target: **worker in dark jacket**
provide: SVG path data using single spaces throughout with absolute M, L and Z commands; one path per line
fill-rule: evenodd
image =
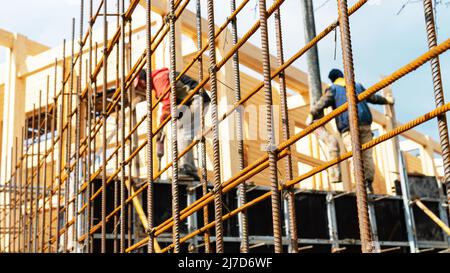
M 311 110 L 306 122 L 308 125 L 312 123 L 314 119 L 319 118 L 324 109 L 328 107 L 335 109 L 347 102 L 346 89 L 343 72 L 337 69 L 332 69 L 328 76 L 332 83 L 332 85 L 326 90 L 324 94 L 317 103 Z M 358 120 L 360 132 L 360 137 L 361 145 L 372 140 L 373 134 L 371 130 L 372 116 L 368 103 L 377 104 L 394 104 L 394 99 L 391 97 L 384 97 L 380 95 L 374 94 L 365 100 L 358 103 Z M 372 184 L 374 179 L 375 169 L 372 154 L 372 149 L 363 151 L 364 178 L 368 193 L 373 194 L 373 189 Z M 342 136 L 345 147 L 347 151 L 350 151 L 352 144 L 349 129 L 349 115 L 347 110 L 345 112 L 337 116 L 335 119 L 338 131 Z M 358 95 L 366 90 L 360 83 L 356 83 L 355 87 L 357 95 Z M 353 168 L 352 162 L 350 161 L 351 168 Z

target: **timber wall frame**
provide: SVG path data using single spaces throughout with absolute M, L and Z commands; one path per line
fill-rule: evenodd
M 235 216 L 239 217 L 241 251 L 249 252 L 249 242 L 246 209 L 266 199 L 271 199 L 272 209 L 274 252 L 282 252 L 281 212 L 285 212 L 286 230 L 290 252 L 298 252 L 294 199 L 296 185 L 312 177 L 325 179 L 319 175 L 329 167 L 354 156 L 357 205 L 362 252 L 378 252 L 371 228 L 371 210 L 362 182 L 361 151 L 376 146 L 392 152 L 393 159 L 388 167 L 380 168 L 382 173 L 394 173 L 384 177 L 387 184 L 382 193 L 392 194 L 392 180 L 400 179 L 403 186 L 407 185 L 408 171 L 414 171 L 411 158 L 402 164 L 404 154 L 400 153 L 397 136 L 401 135 L 416 143 L 421 152 L 421 170 L 423 174 L 438 177 L 440 186 L 449 182 L 450 170 L 447 127 L 444 114 L 450 109 L 443 99 L 438 57 L 450 48 L 450 39 L 436 45 L 431 1 L 424 1 L 430 50 L 384 78 L 356 98 L 351 88 L 354 84 L 350 32 L 347 19 L 366 4 L 368 0 L 361 0 L 349 8 L 344 0 L 339 0 L 339 15 L 337 20 L 287 60 L 283 56 L 279 7 L 286 1 L 259 1 L 260 19 L 241 37 L 237 37 L 236 16 L 249 1 L 230 2 L 232 11 L 223 24 L 219 25 L 214 21 L 214 1 L 206 0 L 208 14 L 187 10 L 190 0 L 148 1 L 103 1 L 80 1 L 79 39 L 75 38 L 75 19 L 73 20 L 72 39 L 59 48 L 48 50 L 40 44 L 30 46 L 29 52 L 18 47 L 27 43 L 18 36 L 2 31 L 1 45 L 12 49 L 12 56 L 21 60 L 9 60 L 8 78 L 0 81 L 0 89 L 4 95 L 3 112 L 1 173 L 3 194 L 1 250 L 7 252 L 92 252 L 93 235 L 100 231 L 101 252 L 106 252 L 107 221 L 119 226 L 115 233 L 118 243 L 113 250 L 119 252 L 131 252 L 146 246 L 149 252 L 180 252 L 180 245 L 193 238 L 203 236 L 205 252 L 223 252 L 223 221 Z M 175 102 L 175 69 L 197 79 L 200 83 L 183 102 L 207 88 L 212 100 L 208 120 L 202 127 L 201 136 L 211 135 L 209 142 L 198 136 L 188 148 L 199 147 L 202 196 L 191 199 L 187 207 L 180 208 L 178 160 L 188 150 L 167 149 L 167 156 L 159 172 L 153 151 L 154 139 L 158 132 L 165 130 L 173 141 L 170 146 L 176 146 L 176 119 L 171 116 L 159 124 L 156 118 L 160 101 L 151 96 L 151 86 L 147 85 L 145 112 L 140 119 L 133 120 L 133 106 L 129 107 L 134 95 L 131 84 L 141 69 L 147 69 L 149 80 L 151 69 L 168 66 L 171 74 L 171 100 Z M 326 159 L 318 153 L 298 153 L 297 142 L 347 109 L 353 121 L 355 103 L 381 90 L 391 92 L 389 85 L 428 62 L 432 63 L 436 102 L 436 109 L 405 124 L 396 124 L 393 109 L 386 109 L 386 116 L 374 111 L 375 129 L 380 130 L 380 135 L 370 142 L 358 144 L 358 126 L 352 123 L 351 130 L 355 146 L 335 159 Z M 305 126 L 302 107 L 308 104 L 306 75 L 291 64 L 338 26 L 341 33 L 344 67 L 350 102 L 334 110 L 310 126 Z M 257 143 L 270 148 L 253 159 L 245 151 L 244 123 L 237 121 L 238 141 L 220 141 L 221 132 L 230 130 L 226 121 L 237 116 L 236 108 L 247 103 L 252 98 L 257 98 L 261 106 L 280 105 L 283 118 L 281 125 L 283 133 L 275 134 L 272 110 L 267 110 L 267 143 Z M 173 215 L 157 227 L 153 224 L 154 184 L 162 176 L 171 179 Z M 258 176 L 265 177 L 270 191 L 252 200 L 246 200 L 245 193 L 249 181 Z M 433 118 L 439 119 L 440 143 L 411 129 Z M 134 215 L 148 236 L 132 243 L 127 240 L 125 222 Z M 202 209 L 206 225 L 186 234 L 180 233 L 180 224 Z M 277 36 L 278 56 L 270 56 L 268 47 L 267 20 L 274 15 Z M 239 201 L 237 208 L 226 213 L 222 206 L 222 194 L 236 189 Z M 114 187 L 114 211 L 106 213 L 106 187 Z M 101 198 L 101 219 L 95 223 L 92 216 L 92 203 Z M 195 47 L 190 46 L 191 53 L 183 56 L 183 34 L 194 41 Z M 158 236 L 172 232 L 172 242 L 163 248 L 158 245 Z M 247 41 L 258 29 L 261 34 L 261 50 Z M 434 160 L 434 153 L 442 154 L 444 173 L 438 174 Z M 147 18 L 130 18 L 139 4 L 145 8 Z M 262 75 L 263 83 L 239 69 L 242 65 Z M 415 203 L 402 187 L 406 212 Z M 305 173 L 292 163 L 298 162 L 312 166 Z M 222 48 L 224 34 L 232 36 L 232 42 Z M 31 128 L 25 122 L 25 115 L 36 117 Z M 116 87 L 115 93 L 107 99 L 106 89 Z M 392 156 L 382 153 L 376 156 L 379 162 Z M 299 96 L 287 96 L 286 87 L 297 92 Z M 118 3 L 117 11 L 112 12 L 107 3 Z M 441 186 L 441 207 L 447 203 Z M 419 247 L 413 241 L 410 246 L 412 252 L 417 252 Z M 206 207 L 214 206 L 214 214 L 209 216 Z M 215 229 L 214 248 L 209 233 Z M 135 38 L 146 31 L 144 42 Z M 93 187 L 93 182 L 101 179 L 101 187 Z M 92 31 L 99 24 L 103 33 Z M 175 114 L 177 106 L 171 104 L 171 113 Z M 145 191 L 147 208 L 142 208 Z M 23 142 L 30 137 L 37 143 Z M 232 85 L 234 94 L 225 91 Z M 48 113 L 56 113 L 57 118 L 50 118 Z M 208 181 L 214 188 L 208 192 Z M 282 179 L 277 168 L 283 169 Z M 11 68 L 11 63 L 23 65 Z M 45 112 L 43 118 L 35 112 Z M 115 123 L 115 135 L 110 132 Z M 349 184 L 341 190 L 351 190 Z M 251 87 L 247 82 L 257 82 Z

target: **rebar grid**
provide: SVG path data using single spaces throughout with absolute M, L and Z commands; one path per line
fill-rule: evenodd
M 196 236 L 204 236 L 205 252 L 211 252 L 209 230 L 215 228 L 216 253 L 224 252 L 223 222 L 239 214 L 242 239 L 241 252 L 249 252 L 247 209 L 270 197 L 272 205 L 274 252 L 282 252 L 280 193 L 286 191 L 289 211 L 289 234 L 293 252 L 298 252 L 298 244 L 293 187 L 308 178 L 350 157 L 354 157 L 357 186 L 358 215 L 363 252 L 372 252 L 372 242 L 367 207 L 367 196 L 363 183 L 362 152 L 434 118 L 438 119 L 446 183 L 449 175 L 448 132 L 445 114 L 450 108 L 444 101 L 438 56 L 450 48 L 450 40 L 437 44 L 431 0 L 424 0 L 424 6 L 428 37 L 429 51 L 372 86 L 358 96 L 354 93 L 354 84 L 349 17 L 369 1 L 361 0 L 349 9 L 345 0 L 338 0 L 338 19 L 321 32 L 288 60 L 284 60 L 280 10 L 285 0 L 277 0 L 267 9 L 265 0 L 259 0 L 259 18 L 240 39 L 237 35 L 237 17 L 249 1 L 243 0 L 236 8 L 236 1 L 231 1 L 231 13 L 220 27 L 216 26 L 214 16 L 215 1 L 207 0 L 207 31 L 202 29 L 200 1 L 196 1 L 197 53 L 176 77 L 176 22 L 182 16 L 190 0 L 169 0 L 166 20 L 157 31 L 152 31 L 151 0 L 146 0 L 146 37 L 145 50 L 132 66 L 130 55 L 128 74 L 125 66 L 126 28 L 128 24 L 131 45 L 131 17 L 140 1 L 130 0 L 127 8 L 124 0 L 118 0 L 116 33 L 109 37 L 107 30 L 108 2 L 101 0 L 95 14 L 92 0 L 89 7 L 89 28 L 83 36 L 84 1 L 80 0 L 80 16 L 79 51 L 75 55 L 75 18 L 72 27 L 72 41 L 69 69 L 66 68 L 65 39 L 63 47 L 61 85 L 59 94 L 56 87 L 58 60 L 55 60 L 53 105 L 49 105 L 49 76 L 47 76 L 46 102 L 43 121 L 40 93 L 38 111 L 33 104 L 31 138 L 29 146 L 28 134 L 23 127 L 21 144 L 11 148 L 11 155 L 15 154 L 7 184 L 25 189 L 9 195 L 10 212 L 4 211 L 2 218 L 5 228 L 8 221 L 12 232 L 8 238 L 8 245 L 3 245 L 2 250 L 12 252 L 46 252 L 93 251 L 93 234 L 101 230 L 100 252 L 106 252 L 107 223 L 114 219 L 114 227 L 119 221 L 120 252 L 132 252 L 147 244 L 148 253 L 173 251 L 180 252 L 182 244 Z M 333 30 L 340 26 L 344 68 L 349 102 L 334 110 L 292 137 L 289 132 L 285 70 Z M 356 104 L 430 61 L 435 89 L 436 109 L 366 143 L 359 143 Z M 347 109 L 351 120 L 352 150 L 299 176 L 293 174 L 290 147 Z M 245 166 L 241 118 L 237 109 L 264 88 L 267 131 L 267 154 Z M 206 128 L 202 112 L 201 131 L 183 151 L 178 151 L 177 130 L 178 112 L 195 94 L 203 92 L 208 82 L 211 93 L 212 127 Z M 239 50 L 259 28 L 261 37 L 263 81 L 242 98 L 241 93 L 239 62 Z M 185 208 L 180 207 L 178 160 L 198 144 L 200 151 L 202 196 Z M 221 159 L 219 124 L 235 112 L 237 121 L 239 171 L 224 182 L 221 177 Z M 169 45 L 170 86 L 159 99 L 152 100 L 152 62 L 155 52 L 166 39 Z M 172 216 L 158 225 L 154 226 L 154 184 L 170 167 L 172 171 Z M 230 58 L 233 62 L 235 104 L 219 117 L 217 75 Z M 171 121 L 172 160 L 158 172 L 153 169 L 153 139 Z M 143 68 L 147 71 L 146 100 L 146 114 L 134 124 L 132 117 L 133 82 Z M 142 223 L 146 238 L 132 242 L 130 226 L 125 227 L 127 214 L 129 223 L 134 216 L 125 210 L 138 202 L 145 192 L 147 196 L 147 212 Z M 283 138 L 279 146 L 274 143 L 271 80 L 279 78 L 282 112 Z M 246 181 L 268 168 L 270 172 L 271 191 L 249 201 L 245 199 Z M 176 83 L 196 62 L 199 68 L 198 85 L 180 104 L 176 104 Z M 137 190 L 133 189 L 132 165 L 138 168 L 139 154 L 146 147 L 146 180 Z M 180 230 L 181 222 L 200 210 L 204 212 L 204 225 L 184 237 Z M 267 21 L 274 14 L 277 48 L 277 67 L 271 70 Z M 212 133 L 213 161 L 213 191 L 207 192 L 206 146 L 205 136 Z M 116 90 L 107 102 L 108 72 L 108 58 L 116 48 Z M 154 129 L 154 112 L 166 94 L 170 94 L 171 114 Z M 120 128 L 116 133 L 116 148 L 107 156 L 107 120 L 115 114 Z M 103 16 L 103 49 L 101 57 L 97 63 L 97 44 L 93 47 L 92 30 L 98 16 Z M 216 56 L 218 36 L 231 25 L 232 47 L 218 60 Z M 224 215 L 222 209 L 222 195 L 237 188 L 239 199 L 238 207 Z M 112 210 L 106 209 L 106 189 L 113 182 L 120 195 L 120 206 L 116 201 Z M 96 117 L 97 78 L 102 71 L 103 75 L 100 119 Z M 173 234 L 172 243 L 160 250 L 157 242 L 158 236 L 171 230 Z M 286 183 L 278 183 L 277 161 L 286 159 Z M 101 219 L 95 224 L 92 212 L 94 201 L 101 198 Z M 86 64 L 86 81 L 83 88 L 82 74 L 83 48 L 89 43 Z M 132 138 L 145 120 L 147 128 L 145 141 Z M 101 136 L 102 161 L 96 164 L 97 135 Z M 209 75 L 203 75 L 203 57 L 206 52 L 209 58 Z M 214 202 L 214 220 L 209 222 L 207 209 L 210 202 Z M 126 133 L 125 106 L 130 109 L 129 129 Z M 47 147 L 49 117 L 51 119 L 51 148 Z M 41 154 L 41 129 L 45 131 L 44 154 Z M 106 171 L 109 161 L 117 159 L 111 174 Z M 53 198 L 57 198 L 56 217 L 53 218 Z M 82 117 L 87 124 L 86 129 L 80 129 Z M 34 187 L 36 181 L 37 191 L 29 191 L 28 186 Z M 93 184 L 100 175 L 101 186 Z M 69 248 L 69 227 L 73 233 Z M 207 38 L 208 43 L 203 46 L 202 35 Z M 73 94 L 76 98 L 75 110 L 72 106 Z M 46 220 L 46 206 L 49 210 L 48 224 Z M 75 151 L 70 150 L 74 137 Z M 128 141 L 129 155 L 124 154 Z M 31 174 L 29 168 L 28 157 L 31 157 Z M 67 82 L 70 93 L 65 93 Z M 27 153 L 31 144 L 31 156 Z M 132 229 L 134 237 L 138 230 Z M 128 248 L 125 243 L 127 231 Z M 33 151 L 37 145 L 37 156 Z M 51 165 L 47 160 L 51 154 Z M 40 194 L 41 181 L 44 186 Z M 75 115 L 75 127 L 72 119 Z

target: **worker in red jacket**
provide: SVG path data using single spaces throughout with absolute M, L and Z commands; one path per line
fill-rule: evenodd
M 199 128 L 199 113 L 200 99 L 203 99 L 204 108 L 208 107 L 210 99 L 205 91 L 202 96 L 196 94 L 184 105 L 178 107 L 177 133 L 178 137 L 178 148 L 179 152 L 183 151 L 192 141 Z M 170 88 L 169 68 L 162 68 L 152 71 L 153 91 L 157 99 L 163 96 L 161 101 L 162 105 L 162 111 L 160 117 L 160 122 L 163 122 L 170 114 L 170 91 L 164 95 L 164 92 Z M 178 106 L 198 84 L 199 83 L 188 76 L 184 75 L 176 83 L 176 94 L 177 100 L 176 105 Z M 179 173 L 182 175 L 192 176 L 198 182 L 199 180 L 194 160 L 193 151 L 192 149 L 179 159 Z M 142 69 L 139 75 L 134 82 L 134 87 L 136 92 L 146 92 L 146 71 Z M 163 148 L 164 136 L 160 134 L 157 138 L 157 154 L 160 159 L 164 153 Z M 176 71 L 176 77 L 180 74 Z

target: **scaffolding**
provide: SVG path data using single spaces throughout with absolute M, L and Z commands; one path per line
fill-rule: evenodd
M 337 238 L 335 200 L 349 193 L 325 193 L 330 238 L 326 240 L 298 238 L 298 227 L 296 195 L 300 194 L 295 186 L 341 162 L 353 157 L 359 239 L 353 242 L 365 253 L 392 251 L 401 246 L 412 252 L 420 252 L 427 248 L 449 249 L 448 206 L 450 200 L 450 158 L 448 128 L 445 113 L 450 110 L 450 104 L 444 101 L 439 56 L 450 48 L 450 38 L 437 45 L 432 0 L 423 0 L 429 50 L 382 79 L 357 96 L 355 89 L 351 33 L 348 19 L 367 4 L 368 0 L 359 0 L 349 8 L 346 0 L 338 0 L 337 19 L 285 61 L 280 9 L 286 1 L 274 0 L 268 7 L 265 0 L 258 0 L 259 17 L 243 36 L 238 37 L 237 17 L 250 1 L 230 1 L 230 12 L 221 26 L 216 26 L 214 15 L 220 1 L 206 0 L 206 20 L 202 16 L 201 0 L 195 0 L 195 18 L 187 16 L 189 0 L 150 1 L 130 0 L 88 1 L 80 0 L 79 38 L 75 42 L 76 22 L 72 20 L 72 34 L 69 50 L 64 39 L 61 58 L 54 60 L 53 77 L 46 76 L 45 92 L 39 91 L 39 98 L 21 131 L 4 162 L 3 205 L 1 216 L 1 252 L 140 252 L 157 253 L 191 251 L 224 253 L 224 242 L 237 241 L 241 252 L 250 252 L 260 243 L 274 245 L 271 251 L 296 253 L 310 248 L 299 244 L 331 244 L 331 252 L 341 252 L 343 241 Z M 288 109 L 287 72 L 297 60 L 333 31 L 339 31 L 348 101 L 298 133 L 293 133 Z M 366 143 L 360 143 L 357 104 L 429 62 L 431 63 L 436 109 L 398 126 L 391 107 L 392 129 Z M 385 197 L 367 196 L 363 179 L 362 152 L 389 140 L 394 140 L 396 148 L 393 153 L 397 159 L 408 242 L 404 244 L 391 244 L 378 239 L 374 204 Z M 437 119 L 444 173 L 443 182 L 438 182 L 441 197 L 435 201 L 439 208 L 439 217 L 415 196 L 411 196 L 404 156 L 400 150 L 398 136 L 432 119 Z M 291 147 L 345 111 L 349 112 L 352 150 L 321 163 L 301 175 L 293 172 L 294 154 Z M 242 106 L 257 94 L 261 95 L 265 111 L 265 152 L 253 162 L 246 162 Z M 207 91 L 211 94 L 210 117 L 201 112 L 200 132 L 186 149 L 179 151 L 177 134 L 178 110 L 196 95 Z M 262 80 L 250 91 L 242 92 L 239 51 L 258 31 L 260 35 Z M 445 232 L 443 241 L 436 244 L 421 244 L 417 238 L 413 208 L 420 208 Z M 224 178 L 221 168 L 229 158 L 220 154 L 221 124 L 235 118 L 237 161 L 226 163 L 235 165 L 231 174 Z M 272 236 L 252 237 L 249 232 L 250 219 L 247 214 L 248 209 L 266 201 L 270 203 Z M 195 22 L 196 49 L 179 74 L 177 67 L 181 67 L 179 21 L 184 16 Z M 156 100 L 152 95 L 152 70 L 162 55 L 161 48 L 166 46 L 170 75 L 170 88 Z M 132 57 L 132 16 L 139 4 L 145 8 L 145 40 L 142 54 Z M 195 147 L 198 151 L 200 181 L 187 181 L 180 174 L 179 160 Z M 218 85 L 224 84 L 217 76 L 226 65 L 232 68 L 227 84 L 234 91 L 232 107 L 224 111 L 219 111 Z M 170 132 L 170 160 L 160 168 L 156 167 L 155 137 L 164 130 Z M 155 194 L 157 185 L 168 185 L 171 213 L 157 224 L 156 203 L 161 202 Z M 177 106 L 176 82 L 189 73 L 195 76 L 199 83 Z M 250 200 L 248 193 L 252 189 L 251 178 L 263 171 L 267 172 L 269 182 L 260 195 Z M 280 142 L 276 141 L 273 109 L 275 80 L 278 85 L 282 133 Z M 269 51 L 268 19 L 273 16 L 277 50 L 276 64 L 272 61 Z M 156 120 L 158 109 L 165 94 L 170 96 L 170 115 L 159 124 Z M 132 84 L 144 68 L 147 76 L 146 94 L 136 94 Z M 133 102 L 138 96 L 145 97 L 145 115 L 137 119 Z M 229 236 L 223 223 L 237 218 L 238 236 Z M 224 32 L 231 32 L 231 45 L 218 52 L 218 42 Z M 99 24 L 102 29 L 103 42 L 93 41 L 93 28 Z M 223 199 L 235 192 L 236 206 L 232 208 L 225 207 Z M 164 15 L 159 23 L 155 24 L 152 16 L 156 12 Z M 207 146 L 211 147 L 212 161 L 207 163 Z M 280 160 L 284 165 L 283 180 L 279 172 Z M 138 130 L 145 131 L 145 139 L 139 139 Z M 117 4 L 117 11 L 111 12 L 112 3 Z M 115 123 L 112 135 L 107 128 Z M 146 169 L 145 175 L 139 175 L 142 166 Z M 212 126 L 205 126 L 207 117 Z M 206 167 L 212 165 L 212 174 Z M 141 167 L 142 152 L 145 158 Z M 86 5 L 89 13 L 86 21 Z M 114 58 L 114 67 L 109 61 Z M 184 202 L 182 192 L 187 196 Z

